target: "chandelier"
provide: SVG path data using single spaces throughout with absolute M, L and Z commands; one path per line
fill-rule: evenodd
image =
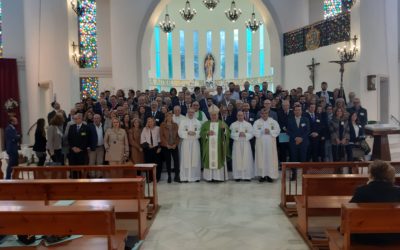
M 356 35 L 353 35 L 355 36 L 351 39 L 353 44 L 352 47 L 348 48 L 346 46 L 337 49 L 337 52 L 341 61 L 349 62 L 350 61 L 355 57 L 358 52 L 358 48 L 356 45 L 358 39 Z
M 252 31 L 253 33 L 257 31 L 259 27 L 263 24 L 262 21 L 258 21 L 256 18 L 254 8 L 254 4 L 253 7 L 253 12 L 251 16 L 251 19 L 250 19 L 245 22 L 246 27 Z
M 231 4 L 231 5 L 230 9 L 226 10 L 225 13 L 226 17 L 232 22 L 236 22 L 242 13 L 241 9 L 238 9 L 237 10 L 235 1 L 233 0 Z
M 175 22 L 172 22 L 168 13 L 168 5 L 166 8 L 166 12 L 165 16 L 164 21 L 160 22 L 159 25 L 163 32 L 167 33 L 171 33 L 174 30 L 175 26 Z
M 219 2 L 219 0 L 203 0 L 203 4 L 211 11 L 214 9 L 215 9 Z
M 184 20 L 187 22 L 190 22 L 196 14 L 197 13 L 196 10 L 191 8 L 189 0 L 187 0 L 185 6 L 185 8 L 181 9 L 179 12 Z

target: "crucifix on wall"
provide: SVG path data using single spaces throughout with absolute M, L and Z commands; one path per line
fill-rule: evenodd
M 316 67 L 320 65 L 320 63 L 316 63 L 314 58 L 312 58 L 312 62 L 309 66 L 308 64 L 307 67 L 310 71 L 310 80 L 311 78 L 313 88 L 315 89 L 315 71 Z

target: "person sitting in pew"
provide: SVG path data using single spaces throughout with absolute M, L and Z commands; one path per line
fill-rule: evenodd
M 377 160 L 370 164 L 369 169 L 369 180 L 367 184 L 357 188 L 350 202 L 355 203 L 383 203 L 400 202 L 400 187 L 394 185 L 395 181 L 395 170 L 393 166 L 383 161 Z M 373 245 L 389 244 L 395 241 L 400 242 L 400 234 L 352 234 L 351 240 L 361 243 Z

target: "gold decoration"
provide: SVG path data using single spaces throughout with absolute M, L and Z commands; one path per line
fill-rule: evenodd
M 314 50 L 318 48 L 319 48 L 320 44 L 320 31 L 317 29 L 313 27 L 312 27 L 306 35 L 306 46 L 307 50 Z

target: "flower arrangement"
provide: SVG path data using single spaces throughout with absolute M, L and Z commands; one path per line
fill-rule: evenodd
M 19 106 L 17 100 L 16 102 L 13 98 L 9 98 L 5 103 L 4 106 L 7 112 L 9 112 L 15 109 Z

